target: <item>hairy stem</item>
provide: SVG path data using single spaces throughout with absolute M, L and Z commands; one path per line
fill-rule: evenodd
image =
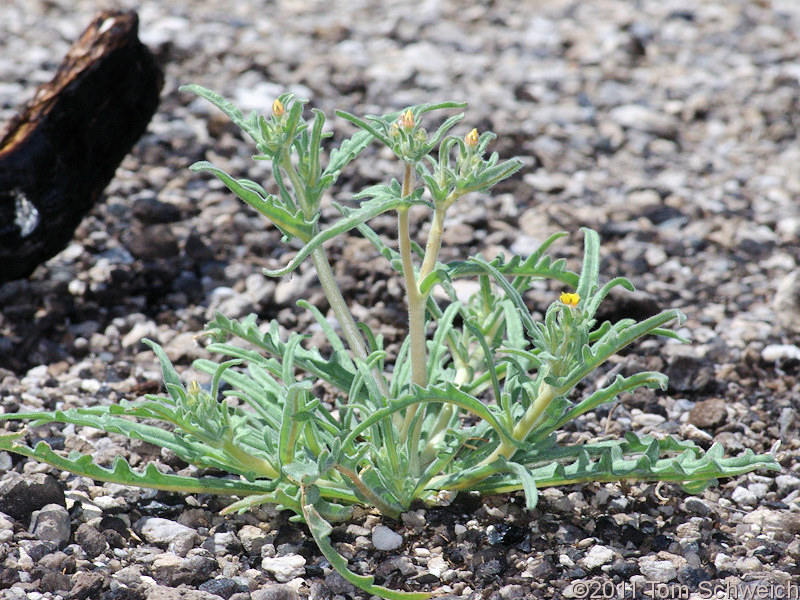
M 545 383 L 541 383 L 537 396 L 533 403 L 529 407 L 521 419 L 515 426 L 512 432 L 512 437 L 516 440 L 521 441 L 528 437 L 528 436 L 539 421 L 542 415 L 551 402 L 558 394 L 558 390 Z M 487 465 L 491 464 L 501 456 L 505 458 L 511 458 L 516 451 L 517 447 L 506 441 L 501 441 L 496 450 L 480 463 Z
M 413 384 L 423 387 L 427 386 L 427 369 L 425 321 L 425 301 L 420 292 L 418 282 L 414 270 L 409 223 L 409 207 L 403 206 L 398 211 L 398 241 L 401 258 L 408 307 L 411 371 L 411 379 Z M 405 164 L 402 190 L 403 198 L 412 194 L 415 174 L 413 164 Z M 407 411 L 400 437 L 405 438 L 416 413 L 416 406 L 412 406 Z
M 446 215 L 447 209 L 441 206 L 435 208 L 427 243 L 425 255 L 419 275 L 419 281 L 422 282 L 433 270 L 437 261 L 442 241 L 444 219 Z
M 558 396 L 560 391 L 543 382 L 540 387 L 536 398 L 523 416 L 513 429 L 512 435 L 514 439 L 520 441 L 527 438 L 552 400 Z M 477 465 L 476 472 L 470 476 L 447 488 L 451 490 L 463 490 L 472 488 L 494 472 L 495 472 L 491 465 L 501 457 L 508 459 L 512 458 L 518 448 L 509 441 L 501 440 L 497 448 Z M 444 479 L 443 475 L 433 479 L 429 485 L 429 489 L 438 489 L 436 483 Z
M 399 517 L 400 511 L 396 508 L 391 506 L 385 502 L 366 485 L 356 472 L 349 468 L 339 464 L 333 466 L 333 468 L 349 479 L 363 496 L 384 515 L 394 518 Z
M 359 360 L 366 361 L 368 355 L 366 345 L 337 283 L 323 247 L 319 245 L 311 254 L 318 278 L 331 308 L 339 324 L 344 337 L 352 352 Z M 313 207 L 308 206 L 303 182 L 287 153 L 280 162 L 281 167 L 288 177 L 292 184 L 300 206 L 306 216 L 310 218 Z M 374 366 L 373 372 L 377 384 L 382 394 L 388 397 L 389 391 L 384 375 Z
M 425 307 L 424 300 L 419 290 L 418 281 L 415 274 L 412 254 L 409 221 L 409 206 L 398 209 L 398 240 L 401 257 L 409 314 L 410 355 L 412 368 L 412 382 L 423 387 L 427 384 L 426 351 L 424 315 Z M 402 192 L 404 198 L 408 196 L 413 192 L 414 170 L 413 165 L 406 163 L 404 174 Z

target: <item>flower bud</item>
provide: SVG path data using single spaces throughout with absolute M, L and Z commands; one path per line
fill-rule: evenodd
M 192 380 L 189 385 L 187 391 L 186 402 L 188 406 L 192 407 L 197 405 L 199 397 L 202 391 L 202 389 L 196 381 Z
M 575 293 L 565 293 L 560 294 L 560 301 L 564 304 L 571 307 L 576 307 L 580 300 L 579 294 Z
M 473 128 L 465 137 L 465 142 L 468 147 L 473 148 L 477 147 L 479 141 L 479 137 L 478 132 L 476 128 Z
M 285 112 L 285 108 L 283 104 L 279 99 L 275 99 L 272 105 L 272 111 L 274 116 L 279 117 L 283 116 Z
M 407 109 L 402 115 L 399 120 L 399 125 L 408 132 L 413 129 L 415 122 L 414 116 L 411 110 Z
M 397 123 L 394 123 L 390 126 L 389 131 L 389 136 L 393 138 L 398 136 L 400 132 L 399 127 Z

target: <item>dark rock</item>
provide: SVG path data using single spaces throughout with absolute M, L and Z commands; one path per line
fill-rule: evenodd
M 89 558 L 95 558 L 104 552 L 107 547 L 107 542 L 105 537 L 94 527 L 86 523 L 82 523 L 75 532 L 75 540 L 83 549 Z
M 72 600 L 84 600 L 97 598 L 104 587 L 106 587 L 106 579 L 101 573 L 95 572 L 89 572 L 83 571 L 76 574 L 73 579 L 73 583 L 70 596 Z
M 98 529 L 102 532 L 113 531 L 126 538 L 129 536 L 129 531 L 125 522 L 121 518 L 112 516 L 103 516 L 98 525 Z
M 20 575 L 19 570 L 5 567 L 0 567 L 0 589 L 7 589 L 20 581 Z
M 123 234 L 122 240 L 129 252 L 135 257 L 146 262 L 151 262 L 162 259 L 172 258 L 178 255 L 180 251 L 176 237 L 168 226 L 160 224 L 156 224 L 145 227 L 134 227 Z
M 690 412 L 688 419 L 689 423 L 700 429 L 711 430 L 715 429 L 725 423 L 727 419 L 726 401 L 719 398 L 713 398 L 696 403 Z
M 639 573 L 638 564 L 634 561 L 620 560 L 614 562 L 611 566 L 610 572 L 617 575 L 626 580 L 630 578 L 630 577 Z
M 185 251 L 187 256 L 195 261 L 202 262 L 213 260 L 215 256 L 214 252 L 199 234 L 193 231 L 187 236 L 185 244 Z
M 604 515 L 597 518 L 596 523 L 595 535 L 604 540 L 618 539 L 621 534 L 621 529 L 613 518 L 605 515 Z
M 533 567 L 529 572 L 536 580 L 549 580 L 553 578 L 556 573 L 556 568 L 551 561 L 547 559 L 543 559 L 539 564 Z
M 64 492 L 55 478 L 49 475 L 40 473 L 25 476 L 15 472 L 9 472 L 0 483 L 0 512 L 4 513 L 17 520 L 26 521 L 30 518 L 31 513 L 49 504 L 57 504 L 65 506 Z
M 568 579 L 572 580 L 577 579 L 581 579 L 587 576 L 587 572 L 581 568 L 577 567 L 568 570 L 565 574 Z
M 487 548 L 478 551 L 473 556 L 471 561 L 472 569 L 476 579 L 488 579 L 499 576 L 507 569 L 508 565 L 503 553 L 495 548 Z
M 652 544 L 651 548 L 653 552 L 658 552 L 664 550 L 668 550 L 671 544 L 674 540 L 670 537 L 663 534 L 659 534 L 653 538 Z
M 197 508 L 186 509 L 178 518 L 177 522 L 187 527 L 194 529 L 201 527 L 210 528 L 212 523 L 212 515 L 209 511 Z
M 52 543 L 59 547 L 66 546 L 70 539 L 71 533 L 70 517 L 68 512 L 65 507 L 57 504 L 48 504 L 41 509 L 32 513 L 31 518 L 30 531 L 42 541 Z
M 47 542 L 42 542 L 33 545 L 27 550 L 28 554 L 34 562 L 38 562 L 44 558 L 45 556 L 55 552 L 58 548 L 55 544 Z
M 450 509 L 459 511 L 465 514 L 473 514 L 482 504 L 482 500 L 480 494 L 473 492 L 459 492 L 452 504 Z
M 331 592 L 324 583 L 318 581 L 311 583 L 309 598 L 311 600 L 331 600 L 332 596 Z M 288 600 L 298 600 L 295 598 L 291 599 L 285 599 Z M 257 600 L 254 596 L 252 600 Z M 265 598 L 264 600 L 270 600 Z
M 130 533 L 124 521 L 118 517 L 108 516 L 104 516 L 100 521 L 97 527 L 111 548 L 123 548 L 127 547 Z
M 423 585 L 430 584 L 434 584 L 439 582 L 439 578 L 434 574 L 429 572 L 425 572 L 413 579 L 418 584 Z
M 325 576 L 325 583 L 332 594 L 346 594 L 351 595 L 355 592 L 356 588 L 335 571 L 332 571 Z
M 207 581 L 198 586 L 198 589 L 221 597 L 227 600 L 232 596 L 237 593 L 249 591 L 247 587 L 230 578 L 220 578 Z
M 689 566 L 685 566 L 678 570 L 677 579 L 679 583 L 689 586 L 691 588 L 696 588 L 701 582 L 710 581 L 713 577 L 713 575 L 704 569 Z
M 684 212 L 674 207 L 667 205 L 655 205 L 644 208 L 642 215 L 655 225 L 660 225 L 668 221 L 679 221 L 682 223 L 688 219 Z
M 445 554 L 445 558 L 455 565 L 461 565 L 465 563 L 470 553 L 469 549 L 460 545 L 453 548 L 446 548 L 444 552 Z
M 146 225 L 171 223 L 181 219 L 181 211 L 173 205 L 160 201 L 153 197 L 143 197 L 135 201 L 132 211 L 133 215 L 141 222 Z
M 629 543 L 636 547 L 640 546 L 643 543 L 647 536 L 642 530 L 631 525 L 626 525 L 622 527 L 620 540 L 624 545 Z
M 112 548 L 123 548 L 127 547 L 128 543 L 126 538 L 114 530 L 108 529 L 101 532 L 108 545 Z
M 216 560 L 207 556 L 197 555 L 186 559 L 186 568 L 190 570 L 194 575 L 193 579 L 194 583 L 200 583 L 209 580 L 213 575 L 213 574 L 219 567 Z
M 664 373 L 669 377 L 669 383 L 670 389 L 682 392 L 695 391 L 702 391 L 713 379 L 712 366 L 705 361 L 693 357 L 685 356 L 678 356 L 670 363 Z
M 512 547 L 524 541 L 528 534 L 528 530 L 513 524 L 498 523 L 487 528 L 487 540 L 490 545 L 495 546 L 499 546 Z
M 100 596 L 100 600 L 146 600 L 146 594 L 142 589 L 119 586 L 119 587 L 105 592 Z
M 74 557 L 70 556 L 63 552 L 59 551 L 43 556 L 38 562 L 39 566 L 48 569 L 69 574 L 74 573 L 76 569 L 76 561 Z
M 39 585 L 42 592 L 46 592 L 69 591 L 73 587 L 69 576 L 63 573 L 55 571 L 47 570 L 41 577 Z

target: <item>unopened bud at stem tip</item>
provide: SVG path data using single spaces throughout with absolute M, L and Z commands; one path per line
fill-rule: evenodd
M 465 137 L 465 142 L 467 146 L 472 148 L 476 147 L 479 141 L 479 137 L 478 132 L 476 128 L 473 128 Z
M 279 117 L 283 116 L 285 112 L 285 108 L 283 104 L 279 99 L 275 99 L 272 106 L 272 111 L 274 116 Z
M 403 114 L 400 119 L 400 126 L 407 131 L 410 131 L 414 127 L 415 121 L 414 116 L 411 110 L 407 109 Z

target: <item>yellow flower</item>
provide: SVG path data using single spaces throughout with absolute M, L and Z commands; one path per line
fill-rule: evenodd
M 465 142 L 468 147 L 473 148 L 477 146 L 479 141 L 479 137 L 477 129 L 473 128 L 465 137 Z
M 272 111 L 274 116 L 279 117 L 283 116 L 285 112 L 285 108 L 283 104 L 279 99 L 275 99 L 272 106 Z
M 569 293 L 565 292 L 560 295 L 560 301 L 564 304 L 573 307 L 577 306 L 580 300 L 579 294 L 575 293 Z
M 410 131 L 414 127 L 415 121 L 414 116 L 411 110 L 407 109 L 403 114 L 399 120 L 400 126 L 407 131 Z

